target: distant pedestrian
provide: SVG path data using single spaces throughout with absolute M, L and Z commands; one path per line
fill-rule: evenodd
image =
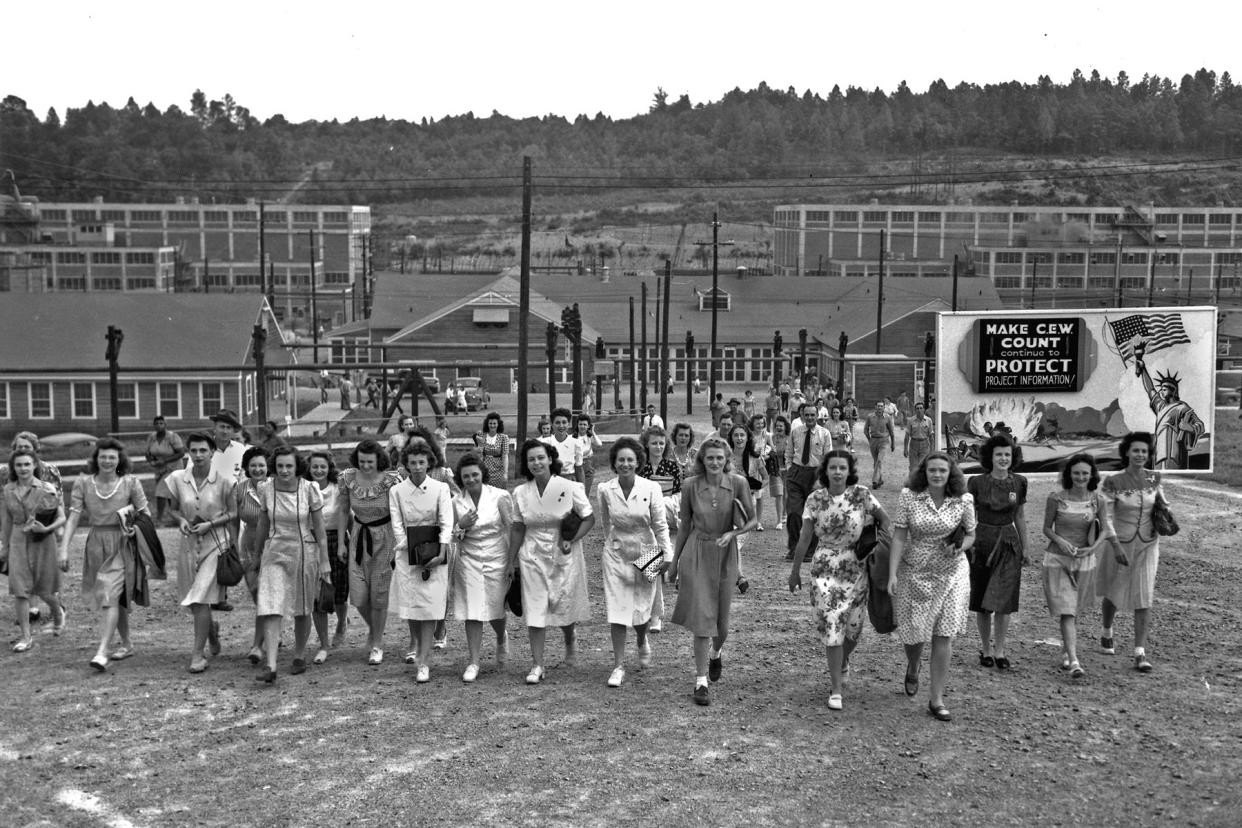
M 373 408 L 379 410 L 379 402 L 377 398 L 379 387 L 374 378 L 368 377 L 366 383 L 365 387 L 367 398 L 365 405 Z
M 350 411 L 352 407 L 350 392 L 353 388 L 347 376 L 343 376 L 339 382 L 339 393 L 341 410 Z
M 882 486 L 884 457 L 890 452 L 895 451 L 895 434 L 892 419 L 886 414 L 884 401 L 877 401 L 874 410 L 864 421 L 864 435 L 868 441 L 873 462 L 872 489 L 878 489 Z
M 169 473 L 178 467 L 185 454 L 185 448 L 183 442 L 176 432 L 167 430 L 165 418 L 157 413 L 152 422 L 154 431 L 148 436 L 145 455 L 154 473 L 154 493 L 157 509 L 156 521 L 161 523 L 170 498 L 170 493 L 165 480 Z

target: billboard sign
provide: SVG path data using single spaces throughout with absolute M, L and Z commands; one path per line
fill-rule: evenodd
M 1212 465 L 1216 310 L 1210 307 L 1176 308 L 991 311 L 939 314 L 937 415 L 941 439 L 958 457 L 967 473 L 979 471 L 978 450 L 996 429 L 1009 433 L 1022 447 L 1021 473 L 1056 472 L 1065 459 L 1081 450 L 1094 455 L 1103 470 L 1122 467 L 1117 452 L 1122 435 L 1142 430 L 1155 435 L 1155 467 L 1163 472 L 1207 471 Z

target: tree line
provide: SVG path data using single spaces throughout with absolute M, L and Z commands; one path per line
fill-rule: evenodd
M 626 119 L 584 115 L 511 118 L 494 111 L 484 118 L 468 113 L 417 122 L 380 118 L 291 123 L 279 113 L 261 121 L 229 95 L 214 101 L 196 89 L 188 108 L 141 106 L 131 97 L 121 108 L 95 102 L 38 117 L 17 94 L 0 101 L 0 167 L 13 169 L 24 190 L 48 200 L 85 200 L 97 195 L 113 201 L 169 200 L 172 195 L 197 196 L 205 202 L 286 195 L 303 178 L 296 201 L 378 203 L 513 190 L 524 154 L 534 157 L 537 174 L 563 176 L 556 187 L 585 189 L 639 182 L 652 187 L 698 181 L 790 178 L 877 158 L 932 158 L 970 151 L 1056 156 L 1135 154 L 1231 156 L 1242 146 L 1242 90 L 1228 74 L 1202 69 L 1179 80 L 1146 74 L 1136 82 L 1122 71 L 1114 78 L 1077 71 L 1063 84 L 1042 75 L 1036 83 L 956 84 L 937 80 L 921 93 L 902 82 L 894 92 L 834 86 L 828 94 L 773 89 L 762 83 L 748 92 L 735 88 L 716 101 L 696 103 L 657 89 L 648 112 Z

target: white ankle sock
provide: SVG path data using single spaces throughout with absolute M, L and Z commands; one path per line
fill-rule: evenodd
M 1145 647 L 1134 647 L 1134 653 L 1135 657 L 1140 657 L 1145 656 Z
M 705 687 L 709 686 L 709 681 L 707 675 L 701 676 L 696 676 L 696 688 L 701 686 Z
M 1101 636 L 1107 638 L 1113 638 L 1113 630 L 1110 626 L 1102 629 Z
M 720 658 L 721 654 L 721 650 L 715 649 L 709 649 L 709 659 L 716 659 Z

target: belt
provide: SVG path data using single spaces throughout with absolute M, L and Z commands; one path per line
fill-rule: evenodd
M 363 563 L 364 554 L 368 556 L 373 555 L 373 543 L 370 531 L 358 532 L 355 550 L 355 560 L 358 565 Z M 391 515 L 370 522 L 362 521 L 355 516 L 355 521 L 360 525 L 369 529 L 389 524 L 391 523 Z

